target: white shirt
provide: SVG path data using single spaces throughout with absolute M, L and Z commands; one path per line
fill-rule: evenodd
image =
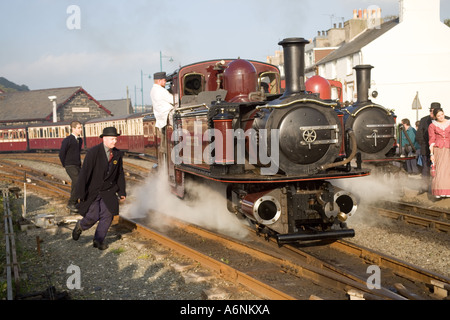
M 156 127 L 161 129 L 165 127 L 167 123 L 168 114 L 173 108 L 174 99 L 173 101 L 173 95 L 164 88 L 157 84 L 154 84 L 151 90 L 150 94 L 152 102 L 153 107 L 153 111 L 156 119 Z

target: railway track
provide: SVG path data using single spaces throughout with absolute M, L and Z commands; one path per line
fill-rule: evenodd
M 440 299 L 445 298 L 450 287 L 450 279 L 413 266 L 405 262 L 394 259 L 368 249 L 343 241 L 337 241 L 325 246 L 306 248 L 285 245 L 279 248 L 275 242 L 269 243 L 253 238 L 250 242 L 242 243 L 193 226 L 185 226 L 179 223 L 173 233 L 167 236 L 145 225 L 145 221 L 134 221 L 120 217 L 116 222 L 135 230 L 177 251 L 194 259 L 206 267 L 211 269 L 226 279 L 245 286 L 251 291 L 267 299 L 308 299 L 316 297 L 327 299 L 346 299 L 350 298 L 367 299 Z M 33 181 L 39 181 L 36 186 L 40 185 L 36 191 L 64 198 L 68 198 L 70 186 L 62 182 L 45 172 L 12 163 L 0 158 L 0 170 L 11 172 L 0 175 L 2 180 L 23 184 L 25 174 Z M 382 282 L 379 288 L 369 283 L 368 265 L 380 268 Z M 213 252 L 202 252 L 206 242 L 215 243 L 220 247 Z M 444 221 L 449 216 L 435 211 L 430 216 L 435 216 Z M 137 164 L 134 170 L 141 170 Z M 417 209 L 409 209 L 409 211 L 420 211 Z
M 312 247 L 307 250 L 284 244 L 280 249 L 275 242 L 269 243 L 252 238 L 250 242 L 243 242 L 208 231 L 198 227 L 177 222 L 170 222 L 177 227 L 166 236 L 146 225 L 145 221 L 134 221 L 121 217 L 118 222 L 166 245 L 180 253 L 187 255 L 232 281 L 245 286 L 251 291 L 267 299 L 310 299 L 318 296 L 325 299 L 405 300 L 410 299 L 423 300 L 444 298 L 436 293 L 450 285 L 450 279 L 427 271 L 377 252 L 343 241 L 339 241 L 324 247 Z M 369 284 L 368 264 L 382 269 L 382 284 L 378 287 Z
M 440 232 L 450 233 L 450 215 L 448 210 L 432 208 L 428 208 L 402 202 L 396 202 L 386 201 L 377 206 L 373 206 L 372 209 L 380 215 L 386 217 L 404 222 L 409 224 L 427 228 Z

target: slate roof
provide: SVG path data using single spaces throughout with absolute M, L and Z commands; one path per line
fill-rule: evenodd
M 400 23 L 398 17 L 397 19 L 391 20 L 384 23 L 378 28 L 369 29 L 365 31 L 358 36 L 353 40 L 343 45 L 339 48 L 334 51 L 321 60 L 316 63 L 318 65 L 324 64 L 350 55 L 358 52 L 364 47 Z
M 133 109 L 132 107 L 131 100 L 128 100 L 128 106 L 127 103 L 127 99 L 117 99 L 115 100 L 99 100 L 99 104 L 100 103 L 109 110 L 110 110 L 113 116 L 121 116 L 128 115 L 133 113 Z
M 6 93 L 0 95 L 0 122 L 38 121 L 51 120 L 53 109 L 53 105 L 48 96 L 57 96 L 57 109 L 64 105 L 65 105 L 68 100 L 80 92 L 84 93 L 108 113 L 111 113 L 109 111 L 91 96 L 81 87 L 68 87 L 64 88 L 59 88 L 25 91 Z

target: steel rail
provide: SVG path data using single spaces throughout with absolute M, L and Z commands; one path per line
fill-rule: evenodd
M 405 222 L 409 224 L 412 224 L 433 229 L 440 232 L 450 233 L 450 223 L 442 221 L 435 219 L 423 217 L 417 215 L 405 213 L 390 209 L 375 207 L 371 208 L 376 211 L 379 215 L 394 219 L 400 220 Z
M 120 216 L 114 220 L 120 224 L 128 228 L 136 231 L 148 238 L 150 238 L 160 243 L 181 254 L 189 257 L 197 261 L 202 265 L 220 274 L 226 279 L 242 285 L 250 289 L 254 292 L 263 296 L 269 299 L 280 300 L 295 300 L 297 299 L 268 285 L 252 277 L 229 266 L 222 262 L 216 260 L 187 246 L 173 240 L 132 220 Z
M 20 278 L 19 275 L 19 270 L 17 260 L 16 248 L 14 231 L 12 223 L 12 215 L 9 204 L 9 192 L 8 188 L 2 188 L 4 215 L 5 240 L 6 248 L 7 289 L 7 300 L 14 300 L 13 291 L 12 274 L 14 274 L 14 281 L 16 292 L 18 291 Z
M 419 281 L 428 285 L 430 285 L 437 281 L 445 284 L 450 285 L 450 278 L 444 276 L 424 269 L 401 260 L 386 255 L 371 249 L 366 248 L 349 242 L 344 240 L 338 240 L 329 246 L 361 258 L 380 267 L 388 268 L 401 276 L 414 281 Z

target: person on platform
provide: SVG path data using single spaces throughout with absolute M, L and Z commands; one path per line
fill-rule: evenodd
M 430 168 L 431 164 L 430 160 L 428 127 L 434 119 L 433 110 L 440 107 L 440 103 L 434 102 L 430 104 L 429 115 L 426 116 L 420 119 L 420 121 L 416 135 L 416 139 L 420 146 L 421 157 L 422 167 L 422 175 L 423 185 L 419 193 L 419 194 L 427 192 L 429 189 L 430 181 Z
M 431 188 L 433 196 L 437 198 L 450 197 L 450 120 L 446 119 L 444 112 L 442 108 L 435 108 L 433 112 L 435 118 L 428 128 L 429 140 L 430 159 L 435 167 L 435 174 L 432 180 Z
M 417 165 L 417 161 L 415 157 L 417 151 L 420 147 L 416 140 L 416 129 L 411 126 L 409 119 L 406 118 L 401 120 L 402 127 L 400 137 L 401 145 L 403 153 L 406 157 L 410 157 L 414 156 L 414 159 L 406 160 L 406 171 L 410 174 L 416 175 L 420 173 Z
M 67 207 L 71 212 L 78 213 L 76 206 L 78 200 L 76 196 L 76 185 L 81 167 L 81 152 L 83 144 L 83 139 L 81 138 L 82 128 L 82 124 L 78 121 L 72 121 L 70 125 L 72 133 L 63 140 L 61 146 L 59 153 L 59 158 L 62 165 L 65 169 L 67 173 L 71 180 L 71 192 Z
M 82 232 L 90 228 L 98 222 L 93 242 L 93 246 L 101 250 L 105 250 L 109 247 L 104 241 L 114 216 L 119 214 L 119 201 L 124 201 L 126 197 L 126 186 L 123 168 L 123 153 L 115 147 L 117 139 L 120 135 L 114 127 L 105 127 L 100 137 L 104 141 L 88 150 L 81 169 L 77 185 L 77 194 L 80 201 L 78 206 L 80 215 L 84 218 L 79 220 L 73 230 L 72 235 L 73 239 L 77 241 Z

